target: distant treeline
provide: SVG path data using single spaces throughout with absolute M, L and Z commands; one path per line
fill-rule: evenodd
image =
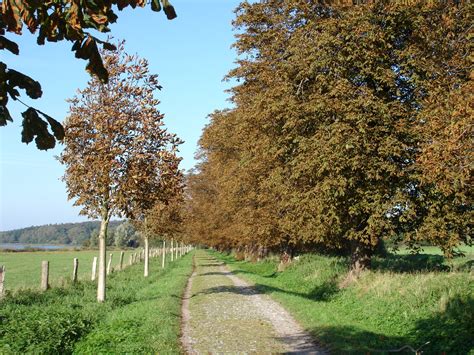
M 100 226 L 100 222 L 96 221 L 91 222 L 55 224 L 36 226 L 8 231 L 0 232 L 0 243 L 15 243 L 38 244 L 56 244 L 86 246 L 95 246 Z M 129 229 L 133 228 L 128 222 L 120 221 L 113 221 L 109 223 L 108 234 L 108 245 L 118 244 L 125 247 L 132 239 L 136 245 L 135 230 L 131 233 L 127 231 L 123 233 L 122 229 Z M 124 226 L 120 228 L 118 234 L 116 229 L 123 224 Z

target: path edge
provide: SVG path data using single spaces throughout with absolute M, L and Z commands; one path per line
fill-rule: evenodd
M 191 297 L 191 291 L 192 287 L 193 279 L 197 273 L 196 268 L 195 255 L 193 255 L 192 264 L 192 272 L 188 279 L 187 284 L 182 297 L 181 310 L 181 315 L 180 340 L 181 346 L 185 353 L 190 354 L 194 353 L 192 346 L 192 342 L 190 336 L 190 323 L 189 300 Z

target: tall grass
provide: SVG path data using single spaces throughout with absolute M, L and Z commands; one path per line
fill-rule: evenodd
M 283 272 L 277 272 L 277 261 L 266 261 L 255 263 L 237 261 L 230 256 L 213 254 L 226 262 L 236 274 L 254 283 L 260 292 L 269 294 L 283 305 L 310 331 L 327 347 L 337 353 L 345 353 L 384 352 L 409 345 L 416 349 L 429 341 L 422 349 L 427 353 L 465 354 L 474 349 L 474 279 L 473 274 L 465 271 L 441 271 L 434 265 L 423 263 L 424 257 L 418 259 L 421 265 L 412 260 L 413 256 L 400 256 L 374 262 L 376 269 L 364 273 L 361 278 L 345 288 L 339 287 L 349 268 L 346 259 L 314 255 L 304 255 Z M 417 267 L 410 271 L 410 265 Z

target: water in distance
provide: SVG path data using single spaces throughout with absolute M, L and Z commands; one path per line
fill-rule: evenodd
M 33 249 L 50 250 L 56 250 L 70 248 L 70 246 L 64 245 L 58 245 L 38 244 L 34 244 L 12 243 L 0 243 L 0 250 L 4 249 L 17 250 Z

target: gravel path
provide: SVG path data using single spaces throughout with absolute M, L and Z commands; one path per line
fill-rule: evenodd
M 304 354 L 325 354 L 315 344 L 311 336 L 302 329 L 285 309 L 265 295 L 258 293 L 253 287 L 230 272 L 223 263 L 219 262 L 204 251 L 196 251 L 195 258 L 195 270 L 189 281 L 183 302 L 182 344 L 185 351 L 190 354 L 241 353 L 281 353 Z

